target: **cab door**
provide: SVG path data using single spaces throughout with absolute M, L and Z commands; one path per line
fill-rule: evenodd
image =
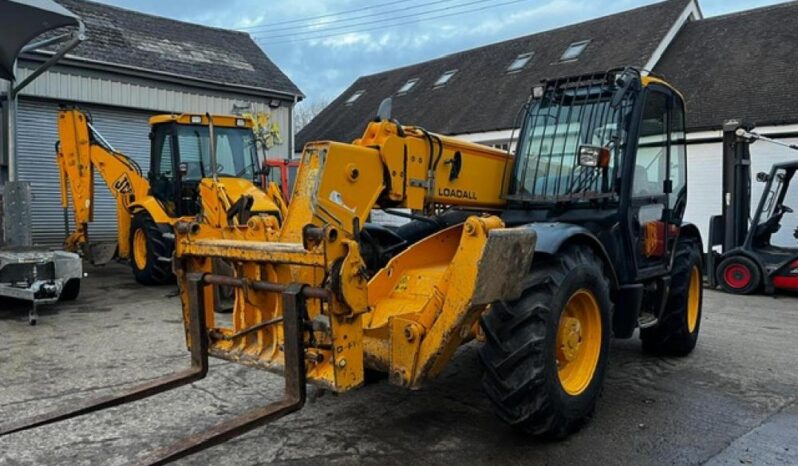
M 175 148 L 175 136 L 172 124 L 162 124 L 154 127 L 151 134 L 151 163 L 149 175 L 151 194 L 162 203 L 170 217 L 176 216 L 177 210 L 177 192 L 179 173 Z
M 665 274 L 669 270 L 686 198 L 686 175 L 684 161 L 684 115 L 681 100 L 667 87 L 652 84 L 646 87 L 637 132 L 636 149 L 632 157 L 627 158 L 628 201 L 626 212 L 630 246 L 637 280 L 643 280 Z

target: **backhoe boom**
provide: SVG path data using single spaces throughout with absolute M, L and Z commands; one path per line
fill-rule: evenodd
M 161 206 L 149 196 L 150 185 L 137 163 L 125 155 L 116 151 L 101 137 L 88 120 L 87 115 L 77 109 L 61 109 L 58 120 L 59 136 L 57 159 L 61 182 L 61 198 L 62 206 L 65 210 L 69 208 L 70 200 L 74 215 L 75 230 L 69 233 L 65 241 L 65 249 L 75 252 L 85 247 L 88 243 L 88 224 L 93 221 L 93 214 L 95 197 L 94 188 L 94 173 L 97 172 L 115 199 L 117 208 L 117 221 L 118 255 L 121 259 L 130 257 L 129 242 L 131 215 L 142 202 L 147 203 L 147 209 L 156 221 L 164 222 L 168 217 Z

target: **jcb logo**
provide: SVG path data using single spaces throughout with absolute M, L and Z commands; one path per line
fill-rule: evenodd
M 127 174 L 124 174 L 114 182 L 113 186 L 116 191 L 121 194 L 127 194 L 132 192 L 132 186 Z

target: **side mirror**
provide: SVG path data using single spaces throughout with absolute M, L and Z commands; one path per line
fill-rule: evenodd
M 183 162 L 179 164 L 179 176 L 182 177 L 186 176 L 188 173 L 188 164 L 184 162 Z
M 600 168 L 605 169 L 609 167 L 610 153 L 608 148 L 599 146 L 593 145 L 580 145 L 577 153 L 579 166 L 593 168 Z
M 623 100 L 628 90 L 631 88 L 637 77 L 637 72 L 627 69 L 617 75 L 615 79 L 615 84 L 618 88 L 613 95 L 609 106 L 614 109 L 618 108 Z
M 380 104 L 377 113 L 377 121 L 387 121 L 391 119 L 392 109 L 392 97 L 388 97 L 383 99 Z
M 763 183 L 769 181 L 770 179 L 770 175 L 764 172 L 758 172 L 756 176 L 756 180 Z

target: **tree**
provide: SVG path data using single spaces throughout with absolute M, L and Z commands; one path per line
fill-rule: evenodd
M 300 131 L 305 126 L 317 115 L 330 104 L 329 99 L 323 97 L 315 100 L 305 100 L 297 104 L 294 110 L 294 123 L 296 132 Z

